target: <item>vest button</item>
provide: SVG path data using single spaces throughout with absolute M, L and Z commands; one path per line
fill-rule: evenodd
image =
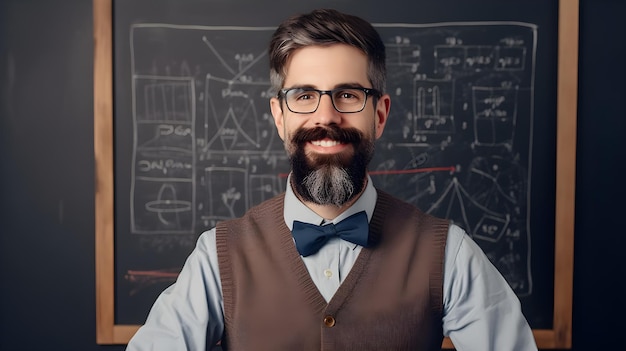
M 334 326 L 336 321 L 335 321 L 334 317 L 333 317 L 329 315 L 329 316 L 324 317 L 323 321 L 326 327 L 330 327 L 329 328 Z

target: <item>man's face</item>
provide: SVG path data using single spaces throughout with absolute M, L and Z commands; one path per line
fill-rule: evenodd
M 340 113 L 334 108 L 329 95 L 322 95 L 319 106 L 315 112 L 308 114 L 299 114 L 289 111 L 284 101 L 272 97 L 270 102 L 272 112 L 279 136 L 283 139 L 292 164 L 294 190 L 305 200 L 324 205 L 331 204 L 340 206 L 349 201 L 361 192 L 365 184 L 366 168 L 373 154 L 375 140 L 381 136 L 388 116 L 390 101 L 388 95 L 383 95 L 374 106 L 370 95 L 364 110 L 356 113 Z M 346 45 L 338 44 L 330 46 L 315 46 L 298 49 L 292 55 L 286 66 L 286 76 L 283 88 L 307 87 L 322 90 L 329 90 L 345 86 L 372 88 L 367 76 L 368 62 L 366 55 L 358 49 Z

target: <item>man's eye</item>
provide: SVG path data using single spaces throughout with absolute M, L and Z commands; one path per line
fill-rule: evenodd
M 352 91 L 348 90 L 344 90 L 337 93 L 337 95 L 336 95 L 338 99 L 347 100 L 358 99 L 358 96 Z
M 314 94 L 310 93 L 304 93 L 297 96 L 297 100 L 309 100 L 314 98 Z

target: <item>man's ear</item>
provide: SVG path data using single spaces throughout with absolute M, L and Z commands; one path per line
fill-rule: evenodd
M 376 140 L 382 136 L 389 114 L 391 102 L 391 97 L 387 94 L 383 94 L 378 100 L 376 105 L 375 118 L 376 118 L 375 123 L 375 130 Z
M 275 97 L 270 98 L 270 108 L 278 134 L 283 141 L 285 140 L 284 132 L 285 133 L 284 125 L 283 112 L 280 99 Z

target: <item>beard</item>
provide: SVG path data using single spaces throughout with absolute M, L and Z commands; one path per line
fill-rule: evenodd
M 352 128 L 343 129 L 336 126 L 331 126 L 326 128 L 319 127 L 311 129 L 298 129 L 295 133 L 287 150 L 290 158 L 292 169 L 292 186 L 296 192 L 303 200 L 321 205 L 334 205 L 339 207 L 349 202 L 363 190 L 365 183 L 367 167 L 374 153 L 374 136 L 366 137 L 358 129 Z M 354 152 L 351 154 L 345 153 L 330 155 L 310 153 L 307 155 L 304 150 L 307 142 L 323 139 L 327 138 L 344 143 L 352 144 Z

